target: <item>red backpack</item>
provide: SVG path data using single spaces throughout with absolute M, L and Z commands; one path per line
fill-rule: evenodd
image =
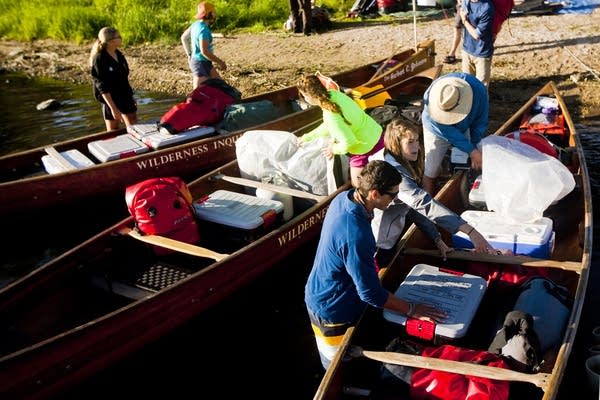
M 179 103 L 174 106 L 161 117 L 160 124 L 173 134 L 183 131 L 191 127 L 199 125 L 201 126 L 214 125 L 222 120 L 227 106 L 235 103 L 234 98 L 219 88 L 204 84 L 198 87 L 191 92 L 184 102 Z
M 192 204 L 192 196 L 186 184 L 179 177 L 164 177 L 162 178 L 152 178 L 127 187 L 125 197 L 129 213 L 133 216 L 140 231 L 147 235 L 158 235 L 188 243 L 195 244 L 200 240 L 200 236 Z M 166 254 L 172 251 L 163 248 L 155 247 L 156 254 Z
M 514 0 L 493 0 L 495 10 L 494 15 L 492 22 L 492 34 L 494 39 L 500 31 L 503 23 L 509 16 L 512 10 L 515 5 Z

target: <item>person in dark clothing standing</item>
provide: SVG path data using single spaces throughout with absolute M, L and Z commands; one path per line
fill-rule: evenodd
M 293 33 L 299 33 L 303 32 L 307 36 L 311 34 L 312 24 L 312 0 L 289 0 L 290 8 L 291 12 Z M 303 15 L 300 18 L 300 13 Z
M 137 122 L 137 105 L 133 95 L 133 90 L 128 80 L 129 68 L 125 56 L 117 49 L 122 45 L 122 40 L 118 30 L 112 27 L 103 27 L 98 34 L 98 39 L 94 44 L 91 51 L 89 60 L 93 85 L 93 92 L 95 97 L 101 104 L 107 131 L 119 129 L 121 119 L 127 127 Z

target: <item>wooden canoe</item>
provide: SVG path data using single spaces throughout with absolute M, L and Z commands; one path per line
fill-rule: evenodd
M 107 139 L 126 133 L 125 129 L 111 132 L 103 132 L 87 136 L 0 157 L 0 196 L 3 200 L 0 206 L 0 216 L 23 212 L 40 211 L 56 205 L 69 205 L 85 199 L 119 196 L 124 187 L 138 181 L 157 176 L 179 176 L 186 178 L 202 169 L 206 172 L 235 158 L 235 141 L 245 130 L 218 135 L 173 146 L 158 149 L 116 160 L 98 163 L 93 166 L 54 174 L 46 173 L 40 159 L 50 152 L 55 154 L 73 149 L 78 150 L 91 160 L 95 160 L 88 150 L 88 142 Z M 352 88 L 368 83 L 369 87 L 380 85 L 388 86 L 434 66 L 435 56 L 434 40 L 421 42 L 417 49 L 408 49 L 393 55 L 390 60 L 393 67 L 381 70 L 377 67 L 388 60 L 382 60 L 331 76 L 343 87 Z M 285 88 L 247 98 L 243 102 L 271 100 L 282 117 L 250 129 L 294 130 L 312 121 L 319 112 L 318 108 L 294 112 L 294 101 L 299 96 L 296 87 L 290 86 Z
M 287 222 L 277 222 L 270 229 L 247 235 L 221 229 L 222 233 L 218 234 L 215 226 L 201 227 L 202 242 L 195 246 L 162 238 L 135 235 L 133 218 L 123 220 L 0 290 L 0 397 L 4 399 L 21 398 L 43 398 L 53 395 L 153 341 L 224 299 L 318 236 L 328 204 L 336 193 L 350 186 L 346 183 L 331 195 L 316 198 L 308 193 L 289 192 L 294 198 L 294 216 Z M 238 183 L 241 176 L 236 159 L 188 184 L 195 200 L 220 189 L 244 193 L 244 186 Z M 389 88 L 391 95 L 420 99 L 426 89 L 442 70 L 439 66 L 415 75 Z M 161 287 L 150 287 L 145 279 L 156 270 L 170 276 Z M 173 255 L 157 256 L 150 250 L 153 243 L 177 250 Z
M 550 82 L 540 90 L 497 131 L 495 135 L 505 135 L 518 129 L 523 115 L 530 112 L 538 95 L 555 96 L 558 100 L 570 133 L 559 142 L 560 146 L 573 152 L 563 161 L 573 173 L 578 183 L 573 191 L 557 204 L 563 209 L 559 214 L 568 219 L 559 225 L 554 219 L 555 246 L 548 260 L 522 256 L 480 255 L 466 251 L 454 251 L 445 263 L 428 240 L 413 224 L 398 243 L 396 259 L 379 273 L 383 285 L 394 293 L 414 265 L 423 264 L 452 269 L 462 272 L 469 271 L 475 265 L 491 270 L 504 265 L 522 265 L 526 270 L 544 268 L 556 283 L 567 287 L 573 303 L 559 344 L 544 353 L 544 362 L 539 373 L 526 373 L 497 368 L 490 371 L 470 363 L 454 363 L 450 361 L 386 351 L 391 338 L 405 333 L 398 324 L 391 324 L 380 310 L 369 308 L 364 312 L 359 322 L 345 334 L 341 348 L 323 377 L 315 395 L 315 399 L 337 399 L 350 398 L 353 394 L 374 394 L 381 388 L 380 369 L 383 363 L 398 364 L 415 368 L 435 369 L 463 375 L 474 375 L 510 382 L 509 399 L 539 399 L 550 400 L 556 398 L 574 342 L 581 315 L 589 273 L 591 258 L 592 216 L 590 184 L 581 143 L 565 104 L 554 83 Z M 453 176 L 442 188 L 436 197 L 460 215 L 467 207 L 462 192 L 464 188 L 462 183 L 464 171 Z M 477 326 L 479 320 L 475 318 L 465 336 L 450 342 L 467 348 L 485 351 L 490 343 Z M 486 313 L 500 308 L 506 303 L 506 299 L 492 298 L 485 304 L 492 305 L 492 310 L 486 309 Z M 407 385 L 387 398 L 411 399 Z M 428 341 L 423 343 L 435 347 L 440 343 Z M 446 235 L 447 243 L 452 243 Z M 390 335 L 390 323 L 393 331 Z

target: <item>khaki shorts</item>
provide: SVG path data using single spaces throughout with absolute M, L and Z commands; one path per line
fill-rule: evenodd
M 462 72 L 468 73 L 475 76 L 487 87 L 489 87 L 491 77 L 491 73 L 492 57 L 485 58 L 481 57 L 477 57 L 473 56 L 462 50 Z
M 425 129 L 423 133 L 424 151 L 424 176 L 431 178 L 436 178 L 440 175 L 442 163 L 447 152 L 453 146 L 446 140 L 439 137 Z M 470 138 L 470 132 L 468 129 L 465 133 L 466 138 Z

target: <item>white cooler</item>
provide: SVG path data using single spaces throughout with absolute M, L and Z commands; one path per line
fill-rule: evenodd
M 554 242 L 553 221 L 549 218 L 543 217 L 533 222 L 524 223 L 514 222 L 492 211 L 484 211 L 468 210 L 461 214 L 462 218 L 481 233 L 494 248 L 511 250 L 514 254 L 525 255 L 538 258 L 548 259 L 552 253 Z M 452 236 L 454 248 L 473 248 L 470 238 L 462 232 L 458 232 Z
M 76 149 L 72 149 L 59 153 L 69 164 L 73 166 L 73 169 L 79 169 L 95 165 L 93 161 Z M 41 159 L 45 169 L 49 174 L 61 173 L 69 170 L 58 160 L 54 157 L 50 155 L 44 155 Z
M 129 134 L 123 134 L 110 139 L 99 140 L 88 143 L 88 149 L 99 161 L 103 162 L 120 159 L 147 152 L 149 149 L 145 144 Z
M 434 333 L 437 338 L 454 339 L 459 338 L 465 335 L 476 312 L 487 287 L 486 281 L 481 277 L 469 274 L 450 273 L 434 266 L 423 264 L 416 264 L 396 291 L 395 295 L 400 298 L 412 302 L 429 304 L 444 310 L 447 314 L 447 319 L 442 323 L 436 323 Z M 407 319 L 404 315 L 386 309 L 383 313 L 385 320 L 406 326 Z
M 136 124 L 128 127 L 127 131 L 136 138 L 140 140 L 146 145 L 155 149 L 161 148 L 212 135 L 215 131 L 214 127 L 200 126 L 193 127 L 184 131 L 174 134 L 169 133 L 169 131 L 155 123 L 151 123 L 149 124 Z
M 252 230 L 264 226 L 271 225 L 283 212 L 283 206 L 282 202 L 271 199 L 260 198 L 245 194 L 223 190 L 217 190 L 205 198 L 194 201 L 194 207 L 197 217 L 200 219 L 234 228 L 245 230 Z

